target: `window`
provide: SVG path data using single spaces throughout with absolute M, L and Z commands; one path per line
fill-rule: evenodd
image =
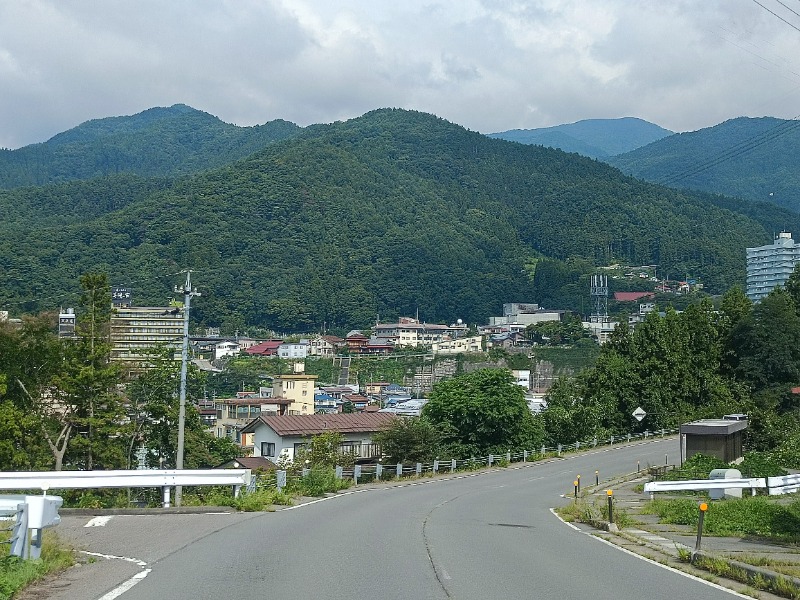
M 275 457 L 275 443 L 265 442 L 261 442 L 261 456 L 268 457 Z

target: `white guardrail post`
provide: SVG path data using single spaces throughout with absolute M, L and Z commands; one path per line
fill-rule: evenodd
M 48 495 L 36 496 L 9 495 L 0 497 L 0 514 L 10 515 L 15 521 L 12 531 L 10 554 L 26 559 L 36 559 L 40 558 L 42 546 L 42 529 L 59 525 L 61 520 L 58 511 L 64 501 L 61 497 Z

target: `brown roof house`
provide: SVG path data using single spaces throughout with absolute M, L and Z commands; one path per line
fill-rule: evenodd
M 354 414 L 325 414 L 274 416 L 260 416 L 242 429 L 243 434 L 252 433 L 254 445 L 254 457 L 262 456 L 272 461 L 285 460 L 293 460 L 296 452 L 307 444 L 311 436 L 333 431 L 342 434 L 344 440 L 341 449 L 346 452 L 353 452 L 357 459 L 366 460 L 380 457 L 380 450 L 372 440 L 374 434 L 388 427 L 397 417 L 390 413 L 356 413 Z

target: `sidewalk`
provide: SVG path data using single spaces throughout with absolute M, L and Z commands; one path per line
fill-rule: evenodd
M 694 552 L 697 533 L 697 527 L 659 523 L 658 515 L 642 514 L 642 508 L 650 501 L 649 494 L 637 491 L 646 482 L 650 480 L 649 476 L 644 475 L 623 481 L 612 482 L 607 487 L 602 485 L 592 490 L 587 500 L 592 503 L 595 498 L 606 499 L 606 489 L 613 489 L 615 510 L 624 510 L 635 524 L 618 532 L 597 534 L 610 541 L 640 554 L 642 549 L 658 552 L 668 558 L 672 567 L 676 564 L 680 551 Z M 725 560 L 728 564 L 747 573 L 751 577 L 760 577 L 767 580 L 779 578 L 794 579 L 796 585 L 800 588 L 800 547 L 756 538 L 730 537 L 720 537 L 703 534 L 700 555 L 706 557 Z M 765 591 L 758 591 L 758 598 L 778 598 Z M 695 570 L 688 563 L 680 562 L 681 568 Z M 670 498 L 664 494 L 659 494 L 659 498 Z

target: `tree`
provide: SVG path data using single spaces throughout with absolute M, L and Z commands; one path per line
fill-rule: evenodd
M 317 435 L 311 436 L 305 446 L 297 451 L 293 464 L 295 468 L 301 468 L 307 464 L 312 467 L 325 468 L 333 468 L 337 466 L 350 467 L 356 462 L 353 453 L 342 451 L 342 445 L 345 439 L 341 433 L 334 431 L 329 431 Z
M 136 444 L 143 444 L 147 450 L 148 465 L 173 467 L 176 463 L 177 451 L 177 430 L 179 410 L 178 390 L 180 378 L 180 363 L 172 359 L 172 351 L 167 349 L 161 354 L 154 354 L 149 359 L 152 364 L 151 368 L 139 375 L 128 387 L 129 412 L 135 425 L 127 437 L 127 454 L 129 463 Z M 234 443 L 226 438 L 217 438 L 207 430 L 201 421 L 195 402 L 187 401 L 185 421 L 185 446 L 184 467 L 188 469 L 212 467 L 237 457 L 240 451 Z M 194 365 L 189 365 L 187 372 L 187 400 L 200 397 L 203 387 L 203 376 Z
M 790 294 L 781 288 L 776 288 L 758 304 L 754 307 L 750 316 L 743 318 L 731 332 L 731 342 L 736 351 L 734 373 L 752 386 L 755 392 L 775 386 L 796 385 L 800 380 L 800 319 Z
M 427 462 L 439 456 L 442 448 L 442 433 L 428 419 L 420 417 L 396 418 L 388 428 L 376 434 L 373 439 L 380 446 L 382 454 L 390 462 Z
M 491 453 L 502 453 L 512 449 L 532 448 L 541 442 L 541 435 L 536 430 L 536 424 L 526 402 L 523 389 L 517 385 L 509 371 L 497 369 L 483 369 L 442 381 L 436 384 L 421 415 L 443 432 L 443 443 L 449 452 L 458 457 L 466 457 Z

